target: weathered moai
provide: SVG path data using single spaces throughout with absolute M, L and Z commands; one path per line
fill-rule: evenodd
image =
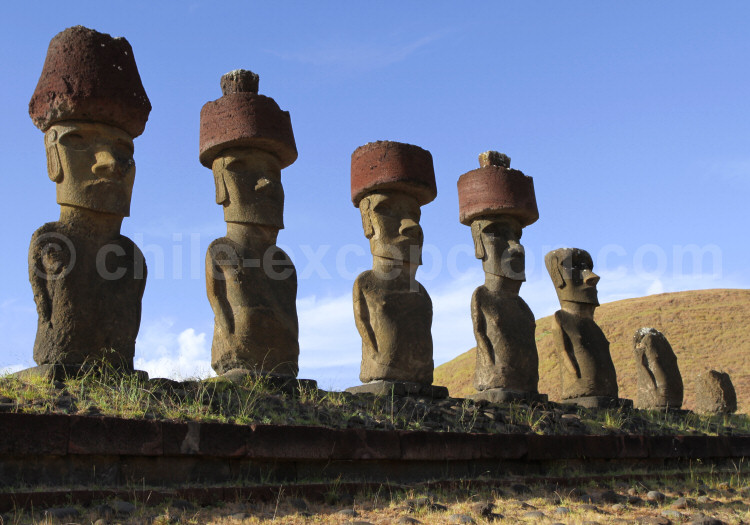
M 665 336 L 654 328 L 643 327 L 635 332 L 633 346 L 637 372 L 637 393 L 635 407 L 643 409 L 680 409 L 683 401 L 683 383 L 677 362 L 677 358 L 671 346 Z
M 281 181 L 281 170 L 296 161 L 297 153 L 289 113 L 281 110 L 274 99 L 258 94 L 258 75 L 246 70 L 235 70 L 221 77 L 222 97 L 203 105 L 200 118 L 200 162 L 213 171 L 216 190 L 216 203 L 222 206 L 228 234 L 211 242 L 206 255 L 207 295 L 215 316 L 215 323 L 212 347 L 212 366 L 219 375 L 239 371 L 257 374 L 295 378 L 298 372 L 298 321 L 296 307 L 297 280 L 295 268 L 287 254 L 276 245 L 278 231 L 283 228 L 284 193 Z
M 457 182 L 461 223 L 471 227 L 476 257 L 481 260 L 485 276 L 485 283 L 474 291 L 471 302 L 471 310 L 474 332 L 477 344 L 474 386 L 480 392 L 470 397 L 495 402 L 505 402 L 517 399 L 541 400 L 545 397 L 538 394 L 538 354 L 535 339 L 535 318 L 527 303 L 518 294 L 525 277 L 525 253 L 520 241 L 523 228 L 535 222 L 539 217 L 532 178 L 517 170 L 510 169 L 510 158 L 495 151 L 489 151 L 479 155 L 480 168 L 467 172 Z
M 735 389 L 728 373 L 720 372 L 713 369 L 708 372 L 698 375 L 696 379 L 696 395 L 695 412 L 702 414 L 730 414 L 736 412 L 737 408 L 737 399 Z
M 41 75 L 29 105 L 29 113 L 34 124 L 44 132 L 48 176 L 56 185 L 57 202 L 60 206 L 60 221 L 45 224 L 33 234 L 29 252 L 29 276 L 38 313 L 38 324 L 33 357 L 39 366 L 24 372 L 59 377 L 79 371 L 83 366 L 109 363 L 119 370 L 132 371 L 136 337 L 140 323 L 142 298 L 146 281 L 146 267 L 142 253 L 130 239 L 120 234 L 122 220 L 129 215 L 134 178 L 133 139 L 143 132 L 151 107 L 140 78 L 130 44 L 123 38 L 115 38 L 81 26 L 63 30 L 51 40 Z
M 409 394 L 447 395 L 447 388 L 431 387 L 434 367 L 431 331 L 432 315 L 432 302 L 424 287 L 414 278 L 421 261 L 423 233 L 419 223 L 421 212 L 420 207 L 434 200 L 437 194 L 432 157 L 429 152 L 416 146 L 396 142 L 378 141 L 360 147 L 352 153 L 351 174 L 351 195 L 354 205 L 360 209 L 363 227 L 373 256 L 373 269 L 360 274 L 355 281 L 353 289 L 354 315 L 357 328 L 362 338 L 362 361 L 360 379 L 366 385 L 350 388 L 350 392 L 363 392 Z
M 600 278 L 593 271 L 593 262 L 589 252 L 575 248 L 562 248 L 549 252 L 545 257 L 545 265 L 555 286 L 561 308 L 554 314 L 553 333 L 555 350 L 558 356 L 562 387 L 561 400 L 589 407 L 608 407 L 630 404 L 629 400 L 618 400 L 618 388 L 615 369 L 610 353 L 608 340 L 594 320 L 594 309 L 599 305 L 596 286 Z

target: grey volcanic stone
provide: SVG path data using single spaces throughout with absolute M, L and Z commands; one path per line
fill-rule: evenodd
M 696 378 L 696 412 L 706 414 L 733 413 L 737 410 L 737 402 L 736 393 L 729 374 L 713 370 L 703 373 Z
M 661 502 L 665 500 L 666 496 L 662 493 L 658 491 L 652 490 L 653 491 L 649 491 L 646 495 L 646 499 L 650 501 Z
M 683 381 L 677 363 L 677 358 L 671 346 L 664 335 L 656 329 L 645 327 L 635 332 L 633 343 L 633 348 L 637 373 L 637 386 L 636 407 L 642 409 L 681 408 L 683 400 Z
M 53 518 L 60 519 L 76 518 L 81 514 L 76 508 L 70 507 L 61 507 L 59 508 L 51 508 L 44 511 L 45 515 Z
M 561 307 L 554 315 L 553 329 L 554 347 L 558 357 L 562 388 L 561 399 L 575 403 L 577 399 L 609 397 L 616 400 L 618 396 L 618 388 L 615 368 L 610 353 L 609 342 L 601 329 L 594 320 L 594 310 L 599 305 L 596 286 L 600 277 L 593 272 L 593 261 L 589 253 L 584 250 L 576 248 L 562 248 L 546 253 L 545 264 L 555 287 Z

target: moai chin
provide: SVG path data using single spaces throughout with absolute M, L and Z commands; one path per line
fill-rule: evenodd
M 596 286 L 600 278 L 593 271 L 593 262 L 589 252 L 576 248 L 560 248 L 545 255 L 545 264 L 555 287 L 562 308 L 554 314 L 553 331 L 555 349 L 558 356 L 561 375 L 562 392 L 561 399 L 590 407 L 608 407 L 631 404 L 629 400 L 618 400 L 618 388 L 615 369 L 610 353 L 608 340 L 593 318 L 595 309 L 599 305 Z
M 200 162 L 213 171 L 216 190 L 216 203 L 223 206 L 228 235 L 211 242 L 206 255 L 207 295 L 215 316 L 215 323 L 212 347 L 212 367 L 219 374 L 241 371 L 257 374 L 295 378 L 298 372 L 298 321 L 296 307 L 297 280 L 295 268 L 287 254 L 276 245 L 278 231 L 283 228 L 284 193 L 281 181 L 281 170 L 295 162 L 297 154 L 289 113 L 281 110 L 274 99 L 258 94 L 258 75 L 246 70 L 235 70 L 221 77 L 222 97 L 203 106 L 200 118 Z
M 637 395 L 635 404 L 636 408 L 647 409 L 680 409 L 683 401 L 683 383 L 677 362 L 677 358 L 665 335 L 653 328 L 644 327 L 636 331 L 634 336 L 633 347 L 637 371 Z
M 421 260 L 423 233 L 419 223 L 420 207 L 434 200 L 437 194 L 432 157 L 428 151 L 413 145 L 380 140 L 360 147 L 352 153 L 351 174 L 351 194 L 353 204 L 360 209 L 363 227 L 373 256 L 373 269 L 362 273 L 356 278 L 353 289 L 355 323 L 362 338 L 362 361 L 360 379 L 366 385 L 350 388 L 351 392 L 393 392 L 397 394 L 423 394 L 438 397 L 447 396 L 447 389 L 431 386 L 433 378 L 433 350 L 431 333 L 432 301 L 424 288 L 414 277 Z
M 532 178 L 517 170 L 510 169 L 510 158 L 493 150 L 479 155 L 480 167 L 462 175 L 457 182 L 461 223 L 471 227 L 476 257 L 481 260 L 485 274 L 485 284 L 475 290 L 470 304 L 475 337 L 477 342 L 474 386 L 481 393 L 471 396 L 495 402 L 508 402 L 516 399 L 545 400 L 538 392 L 538 354 L 535 339 L 535 319 L 529 307 L 518 294 L 525 277 L 525 253 L 520 241 L 523 228 L 535 222 L 539 217 Z
M 44 132 L 48 176 L 56 185 L 57 201 L 61 208 L 59 221 L 45 224 L 33 234 L 29 252 L 29 276 L 38 313 L 38 325 L 34 348 L 34 358 L 38 366 L 21 373 L 51 375 L 58 378 L 79 371 L 82 367 L 106 362 L 123 371 L 132 371 L 136 336 L 140 326 L 141 303 L 146 281 L 146 268 L 142 253 L 130 239 L 120 234 L 122 220 L 129 215 L 135 169 L 132 140 L 143 132 L 151 107 L 140 78 L 130 44 L 123 38 L 115 38 L 81 26 L 65 29 L 51 40 L 41 75 L 29 105 L 29 113 L 34 124 Z

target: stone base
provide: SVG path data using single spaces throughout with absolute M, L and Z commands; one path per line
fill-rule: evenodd
M 353 394 L 369 394 L 389 396 L 391 395 L 398 396 L 426 397 L 430 397 L 434 399 L 440 399 L 447 398 L 449 394 L 448 389 L 442 386 L 428 385 L 410 382 L 380 380 L 368 383 L 358 386 L 347 388 L 346 391 Z
M 78 365 L 56 364 L 43 364 L 16 372 L 13 375 L 22 379 L 40 377 L 48 379 L 51 381 L 64 381 L 65 379 L 77 377 L 90 373 L 96 375 L 100 375 L 100 368 L 95 365 Z M 113 373 L 120 373 L 124 375 L 135 375 L 140 382 L 144 383 L 149 380 L 149 376 L 147 372 L 138 370 L 120 370 L 112 368 Z
M 587 408 L 633 408 L 633 401 L 629 399 L 619 398 L 615 398 L 608 396 L 588 396 L 586 397 L 582 397 L 564 400 L 561 401 L 562 404 L 573 404 Z
M 303 390 L 317 390 L 317 381 L 309 379 L 298 379 L 294 377 L 269 374 L 261 374 L 245 369 L 232 369 L 217 377 L 207 381 L 214 381 L 223 379 L 235 384 L 243 383 L 250 377 L 260 379 L 269 387 L 294 396 Z
M 508 403 L 516 401 L 531 402 L 546 403 L 548 399 L 547 395 L 533 392 L 526 392 L 500 388 L 491 388 L 468 396 L 467 398 L 475 401 L 484 400 L 493 403 Z

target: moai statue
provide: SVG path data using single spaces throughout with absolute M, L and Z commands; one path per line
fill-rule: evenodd
M 546 267 L 555 287 L 562 308 L 554 314 L 553 332 L 555 349 L 558 356 L 561 375 L 562 393 L 561 398 L 563 402 L 571 402 L 582 406 L 594 408 L 625 406 L 632 404 L 629 400 L 619 400 L 616 374 L 610 353 L 608 340 L 593 318 L 595 309 L 599 305 L 596 286 L 600 277 L 593 273 L 593 262 L 589 252 L 575 248 L 563 248 L 549 252 L 545 257 Z
M 538 354 L 535 339 L 535 320 L 532 311 L 518 294 L 525 277 L 525 253 L 520 241 L 523 228 L 535 222 L 539 217 L 532 178 L 517 170 L 510 170 L 510 158 L 495 151 L 489 151 L 479 155 L 480 168 L 463 174 L 457 182 L 461 223 L 471 227 L 476 257 L 481 260 L 485 274 L 485 284 L 477 288 L 472 296 L 471 309 L 475 337 L 477 342 L 474 386 L 480 392 L 470 397 L 495 402 L 506 402 L 518 399 L 546 401 L 546 396 L 538 395 Z
M 730 414 L 736 412 L 737 408 L 737 399 L 735 389 L 728 373 L 720 372 L 715 370 L 711 370 L 703 374 L 698 375 L 696 379 L 696 405 L 695 412 L 702 414 Z
M 281 170 L 296 161 L 297 153 L 289 113 L 281 110 L 274 99 L 258 94 L 259 76 L 247 70 L 234 70 L 221 77 L 222 97 L 203 106 L 200 118 L 200 162 L 213 171 L 216 190 L 216 203 L 222 206 L 227 227 L 227 235 L 212 242 L 207 250 L 206 263 L 207 295 L 216 318 L 212 346 L 212 366 L 219 375 L 253 374 L 295 378 L 298 372 L 298 321 L 296 307 L 297 280 L 295 268 L 287 254 L 275 245 L 279 230 L 283 228 L 284 193 L 281 181 Z
M 637 395 L 635 404 L 636 408 L 647 409 L 680 409 L 683 401 L 683 384 L 675 353 L 665 336 L 654 328 L 643 327 L 635 332 L 633 345 L 637 371 Z
M 142 253 L 132 241 L 119 233 L 123 218 L 129 216 L 135 169 L 132 140 L 143 132 L 151 107 L 140 78 L 130 44 L 123 38 L 115 38 L 81 26 L 63 30 L 51 40 L 41 75 L 29 105 L 29 113 L 35 125 L 44 132 L 48 175 L 56 185 L 57 202 L 60 206 L 60 221 L 45 224 L 33 234 L 29 252 L 29 276 L 38 313 L 38 324 L 33 356 L 39 366 L 22 372 L 60 378 L 86 367 L 107 362 L 120 371 L 132 372 L 136 336 L 139 330 L 142 298 L 146 281 L 146 268 Z
M 365 236 L 369 239 L 374 269 L 361 273 L 354 282 L 353 293 L 355 322 L 362 339 L 362 362 L 360 378 L 364 385 L 347 389 L 355 393 L 394 393 L 398 395 L 431 395 L 435 397 L 447 397 L 447 388 L 432 386 L 434 364 L 431 332 L 432 302 L 425 289 L 414 277 L 421 262 L 423 233 L 419 223 L 422 206 L 434 200 L 437 194 L 432 157 L 429 152 L 416 146 L 396 142 L 378 141 L 361 146 L 352 153 L 351 176 L 351 194 L 354 205 L 360 209 Z

